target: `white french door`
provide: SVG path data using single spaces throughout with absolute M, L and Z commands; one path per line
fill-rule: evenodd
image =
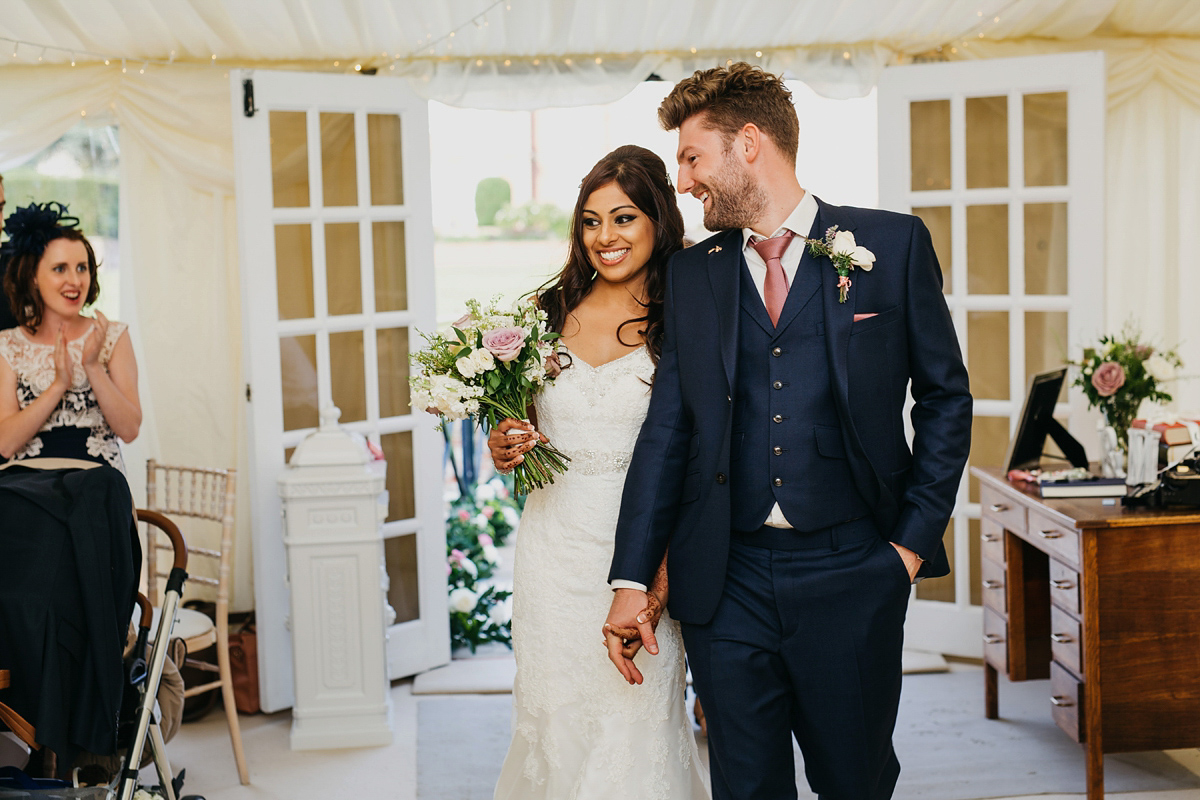
M 388 501 L 384 545 L 389 604 L 396 610 L 396 623 L 388 630 L 388 673 L 396 679 L 449 661 L 449 635 L 446 608 L 441 473 L 443 441 L 424 414 L 415 417 L 409 407 L 408 354 L 421 343 L 417 331 L 436 327 L 427 105 L 400 80 L 378 76 L 232 71 L 237 197 L 249 427 L 255 585 L 262 706 L 269 712 L 293 704 L 292 650 L 288 626 L 289 600 L 277 480 L 292 449 L 317 427 L 319 410 L 333 404 L 341 410 L 341 424 L 368 437 L 386 456 Z M 253 115 L 247 114 L 244 101 L 246 80 L 253 82 Z
M 1064 364 L 1080 343 L 1093 341 L 1102 330 L 1104 299 L 1104 182 L 1105 78 L 1102 52 L 904 66 L 885 70 L 879 84 L 880 206 L 919 215 L 930 229 L 975 398 L 970 466 L 1000 466 L 1019 416 L 1029 376 Z M 907 648 L 981 658 L 982 590 L 978 481 L 965 475 L 944 541 L 953 567 L 948 577 L 924 581 L 916 586 L 906 628 Z M 1085 403 L 1077 389 L 1063 395 L 1057 413 L 1086 448 L 1095 450 L 1095 432 L 1088 429 Z

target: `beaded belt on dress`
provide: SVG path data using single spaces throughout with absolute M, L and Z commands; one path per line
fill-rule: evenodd
M 632 452 L 626 451 L 606 451 L 589 449 L 566 453 L 572 458 L 567 468 L 569 473 L 589 475 L 599 475 L 626 471 L 631 461 Z

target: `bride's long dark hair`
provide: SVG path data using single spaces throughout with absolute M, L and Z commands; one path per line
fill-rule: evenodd
M 614 150 L 599 161 L 582 181 L 572 219 L 568 257 L 560 273 L 538 292 L 538 303 L 547 312 L 550 331 L 562 332 L 568 316 L 591 290 L 596 271 L 583 244 L 583 206 L 593 192 L 614 181 L 630 199 L 652 222 L 655 233 L 654 246 L 647 265 L 645 288 L 645 314 L 623 322 L 617 332 L 618 339 L 626 326 L 643 323 L 637 333 L 642 336 L 655 363 L 661 354 L 663 330 L 663 300 L 668 258 L 683 247 L 684 225 L 664 163 L 656 154 L 640 146 L 626 145 Z

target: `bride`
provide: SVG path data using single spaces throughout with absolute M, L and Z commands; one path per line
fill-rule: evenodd
M 647 410 L 654 371 L 662 341 L 662 295 L 667 259 L 682 246 L 683 223 L 663 161 L 645 148 L 626 145 L 605 156 L 583 180 L 574 213 L 568 260 L 557 278 L 537 295 L 552 330 L 562 333 L 558 354 L 563 371 L 535 400 L 536 433 L 528 422 L 506 419 L 495 427 L 488 441 L 498 471 L 512 470 L 541 434 L 572 459 L 566 474 L 528 496 L 516 542 L 512 628 L 516 663 L 513 737 L 495 792 L 496 800 L 577 800 L 619 797 L 642 800 L 706 800 L 710 795 L 684 705 L 685 671 L 679 626 L 664 613 L 667 589 L 663 567 L 651 588 L 651 614 L 662 614 L 657 631 L 659 656 L 637 659 L 639 686 L 614 671 L 597 637 L 613 597 L 607 581 L 622 490 L 629 459 Z

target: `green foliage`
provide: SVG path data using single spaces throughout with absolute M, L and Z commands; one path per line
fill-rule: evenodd
M 553 204 L 541 204 L 532 202 L 517 207 L 506 206 L 495 216 L 495 223 L 507 237 L 522 239 L 539 239 L 550 238 L 567 239 L 570 227 L 570 214 Z
M 6 213 L 10 213 L 18 207 L 34 202 L 42 203 L 50 201 L 60 202 L 67 206 L 71 215 L 80 218 L 80 228 L 88 238 L 101 237 L 118 238 L 118 224 L 119 188 L 117 181 L 86 177 L 74 179 L 43 176 L 31 171 L 22 169 L 5 174 Z
M 494 226 L 497 213 L 505 206 L 511 202 L 511 187 L 506 179 L 498 177 L 483 178 L 478 184 L 475 193 L 475 206 L 477 221 L 480 226 Z
M 511 646 L 510 612 L 508 606 L 509 591 L 497 589 L 490 580 L 498 563 L 496 549 L 512 532 L 519 515 L 511 488 L 501 477 L 475 488 L 470 495 L 465 495 L 452 503 L 446 523 L 447 545 L 447 580 L 450 624 L 453 647 L 468 647 L 473 653 L 481 643 L 500 642 Z

